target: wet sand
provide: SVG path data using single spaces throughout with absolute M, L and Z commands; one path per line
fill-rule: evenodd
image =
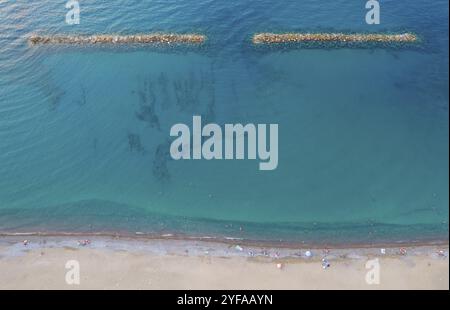
M 87 239 L 64 236 L 60 237 L 31 237 L 25 246 L 21 237 L 0 237 L 0 289 L 449 289 L 449 272 L 448 245 L 415 246 L 402 248 L 394 247 L 384 248 L 384 255 L 379 248 L 319 249 L 273 248 L 202 241 L 176 240 L 141 240 L 100 237 L 95 237 L 84 243 Z M 66 283 L 66 262 L 75 260 L 80 264 L 80 285 L 70 285 Z M 380 267 L 379 284 L 368 284 L 366 278 L 373 268 L 377 258 Z M 322 269 L 323 257 L 330 263 L 330 268 Z M 312 255 L 307 257 L 308 249 Z

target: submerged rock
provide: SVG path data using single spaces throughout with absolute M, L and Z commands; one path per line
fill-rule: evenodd
M 131 133 L 129 133 L 128 136 L 128 142 L 129 148 L 131 152 L 136 151 L 140 153 L 145 153 L 145 150 L 141 143 L 141 140 L 139 135 Z

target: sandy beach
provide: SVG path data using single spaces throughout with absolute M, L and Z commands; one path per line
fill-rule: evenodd
M 98 238 L 90 239 L 88 244 L 80 243 L 80 238 L 56 237 L 49 238 L 35 237 L 27 239 L 27 244 L 23 245 L 23 238 L 2 237 L 0 241 L 0 289 L 449 289 L 449 272 L 448 245 L 438 245 L 407 247 L 400 252 L 401 248 L 391 247 L 383 250 L 379 248 L 323 249 L 310 249 L 311 257 L 307 257 L 307 249 L 273 248 L 266 248 L 235 245 L 212 242 L 177 240 L 137 240 L 106 238 Z M 73 261 L 79 264 L 79 284 L 66 282 L 67 273 L 73 271 Z M 379 284 L 369 284 L 366 279 L 377 263 L 379 267 Z M 323 269 L 323 258 L 330 264 L 329 268 Z

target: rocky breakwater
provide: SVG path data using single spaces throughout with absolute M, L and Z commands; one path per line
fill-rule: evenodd
M 314 42 L 324 42 L 357 43 L 369 42 L 376 43 L 413 43 L 419 40 L 417 36 L 411 33 L 391 34 L 356 34 L 334 33 L 287 33 L 283 34 L 267 33 L 260 33 L 254 35 L 252 40 L 254 44 L 266 44 L 289 43 Z
M 157 33 L 153 34 L 129 35 L 95 35 L 85 36 L 81 35 L 53 36 L 32 35 L 28 40 L 31 45 L 57 45 L 59 44 L 72 45 L 76 44 L 81 45 L 104 44 L 201 44 L 206 40 L 206 36 L 198 34 L 160 34 Z

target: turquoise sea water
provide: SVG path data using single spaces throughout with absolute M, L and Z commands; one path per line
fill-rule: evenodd
M 333 243 L 448 240 L 449 170 L 448 106 L 449 102 L 448 2 L 444 0 L 382 1 L 381 25 L 370 26 L 365 23 L 365 1 L 264 0 L 106 1 L 81 0 L 81 24 L 73 26 L 65 24 L 65 1 L 0 1 L 0 232 L 51 231 L 177 233 L 201 236 L 225 236 L 258 240 L 282 240 L 298 242 Z M 191 123 L 193 115 L 202 115 L 204 120 L 219 123 L 279 123 L 279 165 L 276 171 L 259 171 L 257 161 L 172 161 L 169 154 L 169 129 L 177 122 Z M 414 32 L 422 38 L 420 45 L 401 48 L 347 48 L 297 49 L 293 47 L 254 48 L 250 37 L 257 32 L 307 31 Z M 207 34 L 208 41 L 200 47 L 29 47 L 25 38 L 32 34 L 88 34 L 107 33 L 130 34 L 156 31 Z

